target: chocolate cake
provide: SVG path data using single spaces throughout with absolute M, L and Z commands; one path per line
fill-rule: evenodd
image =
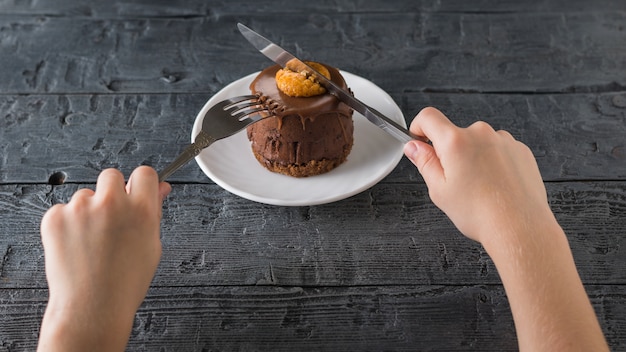
M 310 77 L 306 77 L 303 72 L 293 72 L 276 65 L 267 68 L 260 73 L 250 85 L 251 93 L 261 96 L 261 101 L 269 108 L 271 115 L 247 128 L 247 135 L 256 159 L 265 167 L 271 171 L 296 177 L 305 177 L 324 173 L 333 169 L 345 161 L 352 148 L 354 127 L 352 118 L 353 110 L 330 94 Z M 337 69 L 323 64 L 309 63 L 343 89 L 348 89 L 347 84 Z

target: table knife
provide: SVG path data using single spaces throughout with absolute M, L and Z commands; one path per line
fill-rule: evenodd
M 427 141 L 424 137 L 416 136 L 412 134 L 405 128 L 376 110 L 357 99 L 349 92 L 341 88 L 314 69 L 287 51 L 241 23 L 238 23 L 238 28 L 244 37 L 257 49 L 267 57 L 284 68 L 289 61 L 291 65 L 297 66 L 299 73 L 303 71 L 312 76 L 331 94 L 350 107 L 361 114 L 372 123 L 385 131 L 403 143 L 416 139 L 418 140 Z

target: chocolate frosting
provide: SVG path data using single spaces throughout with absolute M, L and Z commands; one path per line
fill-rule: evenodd
M 264 166 L 273 171 L 289 174 L 293 176 L 307 176 L 328 171 L 343 162 L 350 151 L 353 143 L 353 132 L 352 109 L 328 93 L 311 97 L 292 97 L 285 94 L 276 87 L 275 74 L 281 67 L 276 65 L 267 68 L 260 73 L 250 85 L 251 92 L 260 96 L 262 101 L 269 107 L 272 115 L 248 127 L 248 137 L 252 143 L 252 149 L 256 157 Z M 337 69 L 324 65 L 328 68 L 332 81 L 344 89 L 348 89 L 345 81 Z M 326 165 L 320 171 L 320 163 Z M 312 164 L 316 165 L 313 171 Z

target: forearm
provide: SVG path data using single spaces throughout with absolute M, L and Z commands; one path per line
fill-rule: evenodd
M 551 215 L 540 219 L 535 218 L 528 223 L 509 224 L 501 233 L 492 237 L 483 245 L 495 263 L 504 285 L 511 306 L 519 341 L 520 351 L 599 351 L 608 350 L 604 337 L 578 274 L 566 236 L 561 228 Z

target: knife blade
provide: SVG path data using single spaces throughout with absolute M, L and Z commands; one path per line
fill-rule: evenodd
M 385 131 L 403 143 L 417 139 L 417 140 L 428 141 L 423 137 L 415 136 L 402 126 L 373 108 L 357 99 L 347 91 L 343 89 L 314 69 L 284 49 L 241 23 L 238 23 L 238 28 L 243 36 L 258 50 L 267 57 L 284 68 L 288 64 L 297 66 L 299 72 L 304 71 L 315 78 L 328 92 L 353 109 L 361 114 L 369 121 Z

